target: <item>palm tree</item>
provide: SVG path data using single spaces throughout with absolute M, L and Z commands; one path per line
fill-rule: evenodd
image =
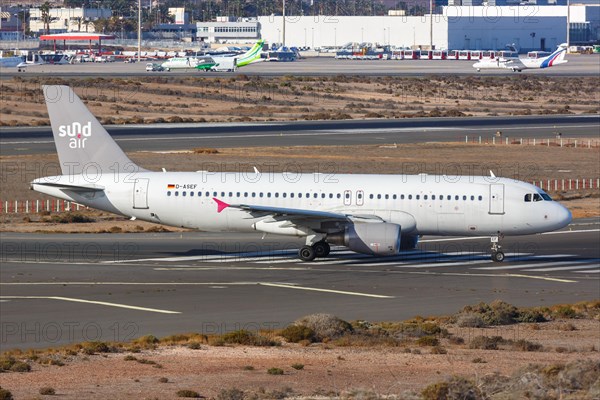
M 81 23 L 85 26 L 86 30 L 87 33 L 90 25 L 94 25 L 92 21 L 88 18 L 85 18 Z
M 50 14 L 50 8 L 51 8 L 50 4 L 47 0 L 39 7 L 41 14 L 41 18 L 44 25 L 44 29 L 46 34 L 49 34 L 50 28 L 49 26 L 51 21 Z
M 80 32 L 81 32 L 81 27 L 83 19 L 82 17 L 75 17 L 74 19 L 77 21 L 78 27 L 77 31 Z

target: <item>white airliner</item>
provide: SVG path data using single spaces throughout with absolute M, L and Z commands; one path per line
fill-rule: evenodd
M 33 190 L 94 208 L 146 221 L 207 231 L 258 232 L 306 237 L 306 245 L 299 250 L 299 258 L 308 261 L 329 255 L 330 243 L 343 245 L 355 252 L 376 255 L 394 255 L 405 249 L 415 248 L 419 235 L 438 235 L 491 236 L 493 261 L 505 259 L 498 240 L 505 235 L 525 235 L 551 231 L 565 227 L 571 220 L 571 213 L 539 188 L 524 182 L 492 176 L 393 175 L 261 173 L 255 169 L 253 173 L 211 172 L 152 172 L 139 167 L 129 159 L 71 89 L 66 86 L 45 86 L 44 91 L 62 175 L 36 179 L 32 183 Z
M 511 58 L 503 58 L 480 60 L 472 66 L 477 69 L 478 72 L 484 69 L 509 69 L 516 73 L 526 69 L 542 69 L 552 67 L 558 65 L 567 63 L 568 61 L 564 59 L 566 54 L 567 44 L 564 43 L 558 46 L 557 50 L 552 53 L 548 56 L 544 58 L 521 58 L 517 57 Z

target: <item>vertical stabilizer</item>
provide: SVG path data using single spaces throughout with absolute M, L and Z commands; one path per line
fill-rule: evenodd
M 551 67 L 555 65 L 562 64 L 568 62 L 565 58 L 567 48 L 567 44 L 562 44 L 558 46 L 557 50 L 544 59 L 540 65 L 540 68 L 546 68 Z
M 264 44 L 264 40 L 260 39 L 257 43 L 255 43 L 253 47 L 245 53 L 236 57 L 238 57 L 237 66 L 239 67 L 247 65 L 261 60 L 261 54 Z
M 91 113 L 70 87 L 57 85 L 45 85 L 43 89 L 57 151 L 63 175 L 71 175 L 80 174 L 84 172 L 88 174 L 112 174 L 120 172 L 144 171 L 130 160 L 95 117 Z

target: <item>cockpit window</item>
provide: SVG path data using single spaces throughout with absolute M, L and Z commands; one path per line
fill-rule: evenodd
M 524 199 L 525 202 L 529 202 L 534 201 L 532 202 L 547 201 L 552 201 L 551 197 L 547 194 L 543 192 L 539 192 L 541 193 L 537 193 L 529 194 L 531 193 L 525 194 Z

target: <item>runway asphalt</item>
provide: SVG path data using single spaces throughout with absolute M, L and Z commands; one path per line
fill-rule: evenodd
M 465 305 L 500 299 L 519 306 L 552 305 L 600 298 L 600 218 L 575 221 L 564 230 L 542 235 L 506 238 L 504 243 L 507 259 L 503 264 L 489 260 L 489 238 L 423 238 L 417 250 L 393 257 L 368 257 L 337 247 L 329 257 L 310 263 L 299 262 L 294 254 L 301 241 L 269 236 L 263 240 L 256 235 L 194 233 L 53 235 L 0 233 L 0 349 L 42 347 L 85 340 L 128 340 L 147 333 L 158 336 L 193 331 L 216 333 L 243 328 L 252 330 L 281 327 L 306 314 L 321 312 L 333 313 L 346 320 L 399 320 L 418 315 L 439 315 L 455 313 Z
M 224 148 L 231 147 L 318 145 L 348 145 L 394 143 L 410 143 L 450 141 L 464 141 L 466 136 L 489 139 L 498 131 L 502 131 L 505 138 L 524 138 L 553 139 L 558 131 L 566 138 L 597 138 L 600 130 L 600 115 L 560 115 L 555 116 L 528 116 L 461 118 L 424 118 L 389 120 L 311 121 L 276 123 L 220 124 L 170 124 L 139 126 L 108 126 L 107 130 L 125 151 L 160 151 L 206 147 Z M 50 128 L 0 128 L 0 156 L 54 153 L 55 149 Z
M 507 70 L 485 70 L 478 73 L 472 66 L 476 61 L 460 60 L 374 60 L 370 61 L 350 60 L 337 60 L 330 56 L 312 57 L 298 60 L 294 62 L 266 62 L 253 64 L 239 69 L 236 73 L 218 72 L 204 72 L 193 70 L 150 72 L 145 71 L 146 62 L 128 64 L 121 62 L 99 64 L 93 63 L 66 65 L 45 65 L 29 67 L 25 72 L 17 72 L 16 68 L 2 68 L 2 77 L 7 78 L 18 76 L 46 76 L 51 75 L 55 77 L 96 76 L 124 77 L 141 76 L 173 76 L 190 75 L 206 77 L 228 77 L 236 74 L 259 75 L 264 77 L 292 75 L 301 76 L 324 76 L 347 75 L 376 76 L 422 76 L 426 75 L 503 76 L 518 74 L 559 76 L 571 77 L 578 76 L 597 76 L 600 68 L 600 55 L 582 55 L 572 54 L 567 56 L 568 64 L 546 69 L 528 70 L 518 73 Z

